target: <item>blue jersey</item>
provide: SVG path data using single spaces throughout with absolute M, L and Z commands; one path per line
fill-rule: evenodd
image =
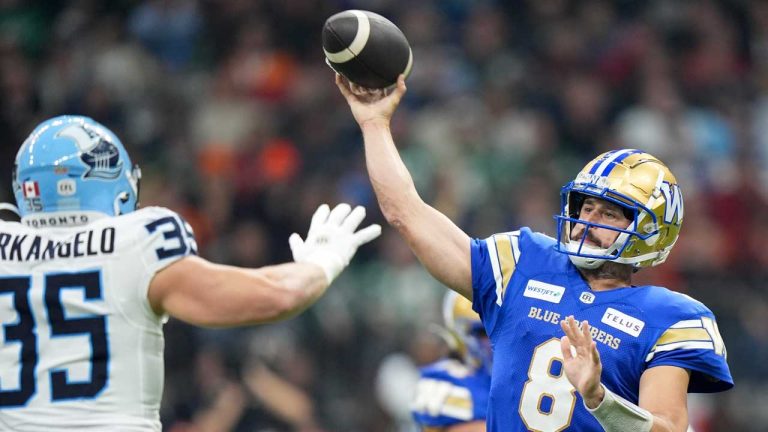
M 411 407 L 413 418 L 417 424 L 427 430 L 431 428 L 442 428 L 457 424 L 474 421 L 485 421 L 491 380 L 490 376 L 484 367 L 478 368 L 471 368 L 453 359 L 445 359 L 422 368 L 415 397 Z
M 494 349 L 494 362 L 489 407 L 488 431 L 603 431 L 602 427 L 586 409 L 580 397 L 563 373 L 560 340 L 563 334 L 558 322 L 572 314 L 579 321 L 588 320 L 603 364 L 602 383 L 610 390 L 637 404 L 641 376 L 647 368 L 669 365 L 691 370 L 689 392 L 718 392 L 734 386 L 726 361 L 726 351 L 712 312 L 702 304 L 688 296 L 655 286 L 636 286 L 598 292 L 592 291 L 568 257 L 554 250 L 555 239 L 525 228 L 519 231 L 494 235 L 484 240 L 474 239 L 471 245 L 473 308 L 480 314 Z

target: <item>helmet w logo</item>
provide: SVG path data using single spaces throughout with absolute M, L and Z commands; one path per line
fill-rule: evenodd
M 684 214 L 684 208 L 682 194 L 678 185 L 665 182 L 661 186 L 661 192 L 665 199 L 665 203 L 664 222 L 668 224 L 673 224 L 678 225 L 682 222 Z

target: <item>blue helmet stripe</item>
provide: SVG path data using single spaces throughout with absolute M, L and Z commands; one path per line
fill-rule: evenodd
M 629 156 L 638 153 L 642 153 L 642 151 L 633 149 L 626 149 L 618 152 L 613 157 L 608 160 L 604 161 L 600 166 L 602 170 L 599 175 L 602 176 L 608 176 L 615 166 Z
M 590 168 L 589 174 L 596 174 L 599 168 L 599 167 L 603 165 L 600 161 L 605 161 L 611 158 L 617 151 L 616 150 L 608 152 L 604 156 L 604 157 L 599 160 L 595 162 L 591 169 Z
M 643 152 L 640 150 L 628 150 L 623 154 L 618 156 L 602 171 L 601 176 L 606 176 L 610 174 L 610 173 L 616 165 L 624 160 L 631 155 Z

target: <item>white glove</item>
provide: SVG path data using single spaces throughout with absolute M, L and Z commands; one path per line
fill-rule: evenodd
M 381 225 L 373 224 L 356 232 L 355 231 L 365 217 L 365 207 L 357 206 L 353 211 L 348 204 L 343 203 L 338 205 L 331 211 L 327 204 L 322 204 L 313 215 L 306 240 L 302 240 L 299 234 L 293 233 L 289 238 L 289 243 L 295 262 L 300 263 L 312 263 L 318 265 L 324 270 L 329 284 L 338 276 L 349 263 L 359 246 L 373 240 L 381 234 Z

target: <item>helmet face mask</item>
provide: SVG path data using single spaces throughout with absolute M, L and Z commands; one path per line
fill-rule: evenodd
M 453 291 L 449 291 L 444 297 L 443 308 L 444 322 L 454 341 L 451 345 L 452 350 L 460 355 L 465 363 L 477 367 L 486 367 L 489 371 L 492 363 L 492 353 L 489 340 L 479 316 L 473 309 L 470 301 Z
M 77 116 L 60 116 L 46 121 L 37 126 L 25 141 L 17 153 L 13 175 L 13 190 L 22 221 L 34 226 L 82 224 L 93 218 L 105 215 L 114 216 L 131 212 L 137 208 L 140 171 L 131 161 L 122 143 L 109 129 L 87 117 Z
M 564 186 L 561 191 L 561 212 L 556 217 L 558 242 L 555 247 L 556 251 L 567 254 L 576 267 L 591 269 L 598 267 L 607 261 L 630 265 L 636 268 L 655 266 L 665 261 L 678 237 L 683 217 L 683 206 L 682 195 L 676 180 L 670 171 L 661 161 L 649 154 L 638 150 L 619 150 L 602 154 L 586 165 L 573 181 Z M 582 204 L 587 197 L 597 198 L 619 206 L 631 222 L 624 228 L 596 223 L 579 219 Z M 616 239 L 611 245 L 603 249 L 585 244 L 586 232 L 595 228 L 616 231 Z M 572 231 L 576 224 L 583 225 L 585 234 L 579 241 L 571 239 Z

